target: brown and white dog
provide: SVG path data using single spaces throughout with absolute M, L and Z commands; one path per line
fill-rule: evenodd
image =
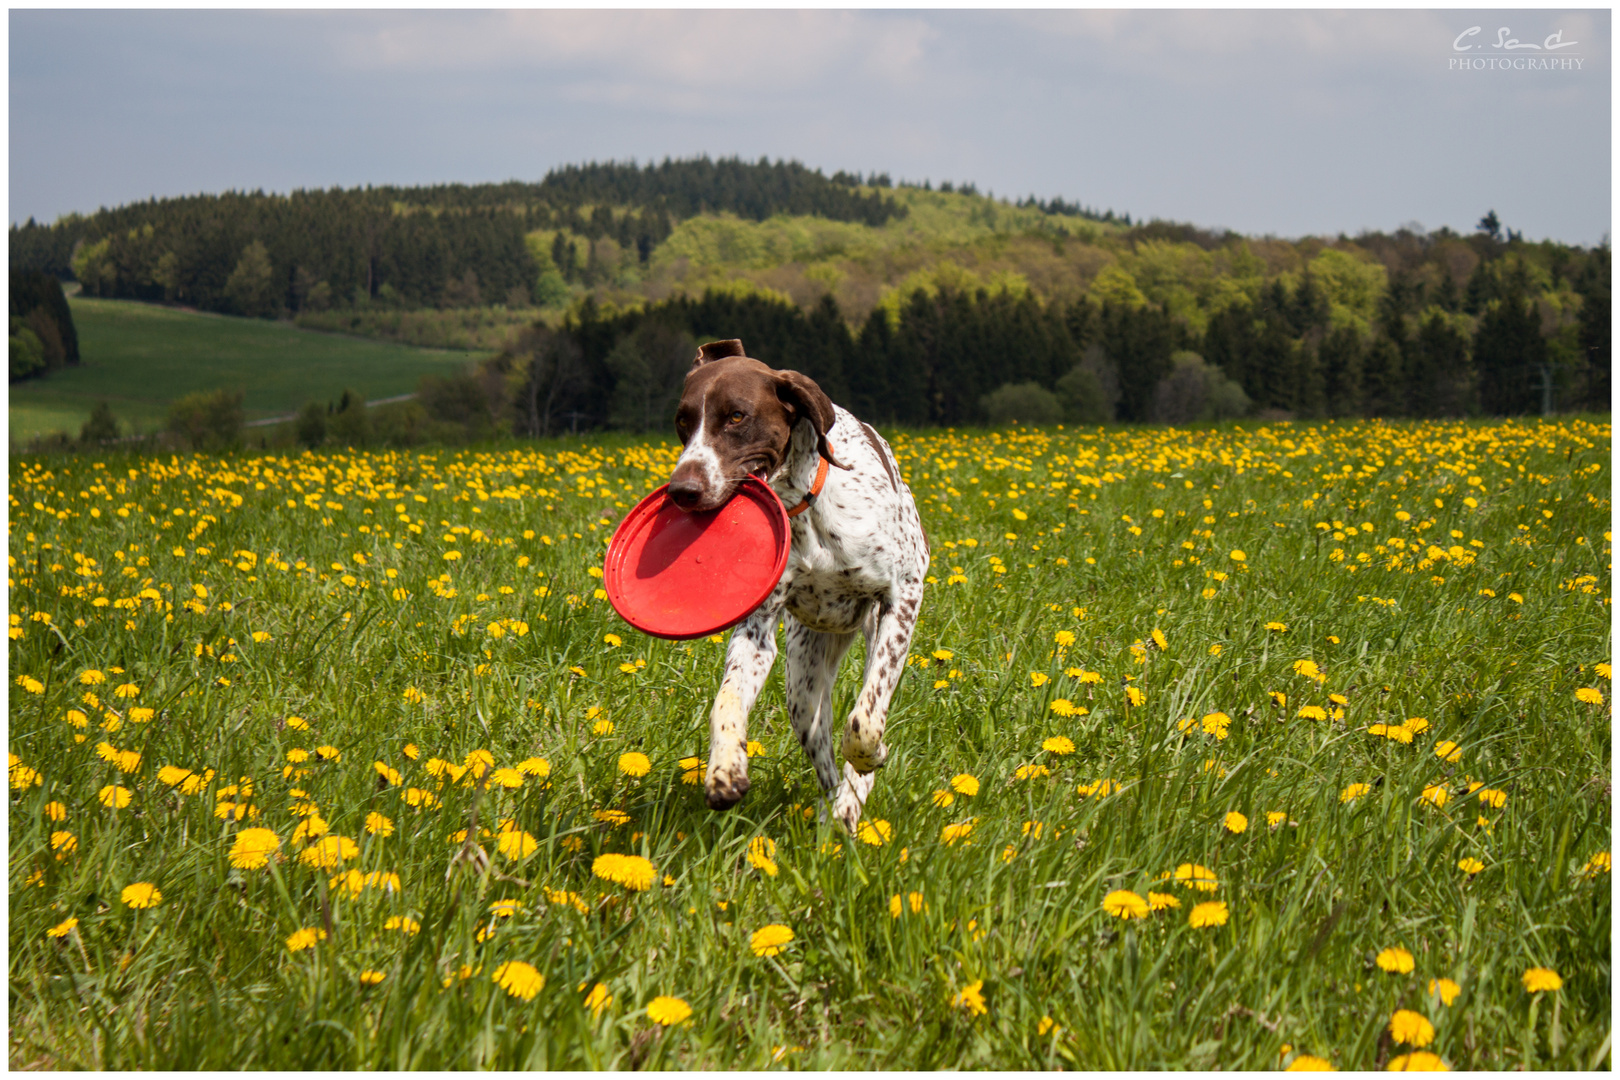
M 798 372 L 776 370 L 744 355 L 740 340 L 703 344 L 686 379 L 675 422 L 684 448 L 668 482 L 669 494 L 686 511 L 710 510 L 724 503 L 749 473 L 763 477 L 790 510 L 791 548 L 784 575 L 767 600 L 731 633 L 724 678 L 711 712 L 711 741 L 704 793 L 712 809 L 733 807 L 749 790 L 746 718 L 775 661 L 777 620 L 784 620 L 787 640 L 786 695 L 791 724 L 817 775 L 823 795 L 844 827 L 853 832 L 887 751 L 883 738 L 890 700 L 902 673 L 922 597 L 930 554 L 916 505 L 887 444 L 873 429 L 833 403 L 814 381 Z M 857 630 L 864 633 L 867 651 L 863 684 L 842 736 L 843 776 L 835 764 L 831 743 L 832 695 L 837 669 Z

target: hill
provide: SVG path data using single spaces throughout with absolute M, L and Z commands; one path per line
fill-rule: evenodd
M 422 375 L 454 373 L 470 358 L 468 353 L 421 349 L 306 330 L 283 323 L 223 316 L 131 302 L 74 297 L 69 300 L 79 336 L 82 362 L 46 378 L 10 386 L 9 429 L 13 441 L 58 430 L 76 434 L 97 401 L 107 400 L 125 429 L 152 430 L 160 425 L 168 402 L 192 391 L 222 389 L 243 389 L 248 419 L 290 413 L 309 400 L 330 401 L 348 387 L 369 400 L 414 391 Z

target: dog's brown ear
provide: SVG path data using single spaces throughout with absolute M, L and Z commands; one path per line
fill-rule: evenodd
M 731 356 L 746 356 L 740 339 L 728 339 L 720 341 L 711 342 L 701 345 L 692 366 L 695 369 L 707 363 Z
M 810 420 L 816 430 L 819 452 L 832 465 L 847 470 L 851 468 L 835 459 L 826 437 L 836 418 L 832 402 L 815 381 L 797 371 L 776 371 L 775 376 L 777 383 L 777 395 L 788 413 L 790 426 L 802 417 Z

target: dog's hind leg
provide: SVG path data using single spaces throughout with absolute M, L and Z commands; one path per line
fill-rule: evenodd
M 810 630 L 789 614 L 785 619 L 787 640 L 787 703 L 793 730 L 813 766 L 824 800 L 831 800 L 840 781 L 831 743 L 832 693 L 839 664 L 853 641 L 854 634 L 831 634 Z
M 749 787 L 747 752 L 747 716 L 773 665 L 777 650 L 775 625 L 781 609 L 780 599 L 774 596 L 735 628 L 728 646 L 725 673 L 711 711 L 709 763 L 705 779 L 705 799 L 712 810 L 727 810 L 742 799 Z
M 882 741 L 891 697 L 905 669 L 906 657 L 920 607 L 922 584 L 918 581 L 914 587 L 902 587 L 891 602 L 877 609 L 875 623 L 870 613 L 867 629 L 867 661 L 862 689 L 847 722 L 842 739 L 842 754 L 857 774 L 869 774 L 885 763 L 888 751 Z

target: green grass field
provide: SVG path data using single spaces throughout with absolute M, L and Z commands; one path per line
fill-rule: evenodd
M 10 1063 L 14 1068 L 1279 1068 L 1598 1068 L 1611 1062 L 1610 424 L 1571 421 L 897 433 L 891 437 L 935 547 L 930 585 L 887 737 L 891 752 L 856 838 L 817 819 L 815 781 L 786 723 L 779 673 L 752 712 L 752 791 L 728 814 L 704 806 L 700 779 L 724 639 L 679 643 L 643 638 L 614 616 L 597 576 L 611 525 L 672 466 L 671 443 L 508 444 L 471 449 L 148 459 L 14 458 L 11 466 Z M 839 709 L 851 707 L 861 659 L 851 655 L 839 684 Z
M 248 419 L 291 413 L 308 400 L 333 401 L 347 386 L 370 400 L 414 391 L 423 373 L 448 373 L 474 357 L 467 353 L 415 348 L 294 328 L 280 323 L 193 312 L 140 303 L 74 297 L 70 301 L 80 342 L 82 364 L 9 387 L 9 433 L 14 442 L 59 430 L 76 436 L 97 400 L 108 401 L 125 430 L 150 431 L 161 426 L 168 403 L 192 391 L 220 389 L 244 390 Z

